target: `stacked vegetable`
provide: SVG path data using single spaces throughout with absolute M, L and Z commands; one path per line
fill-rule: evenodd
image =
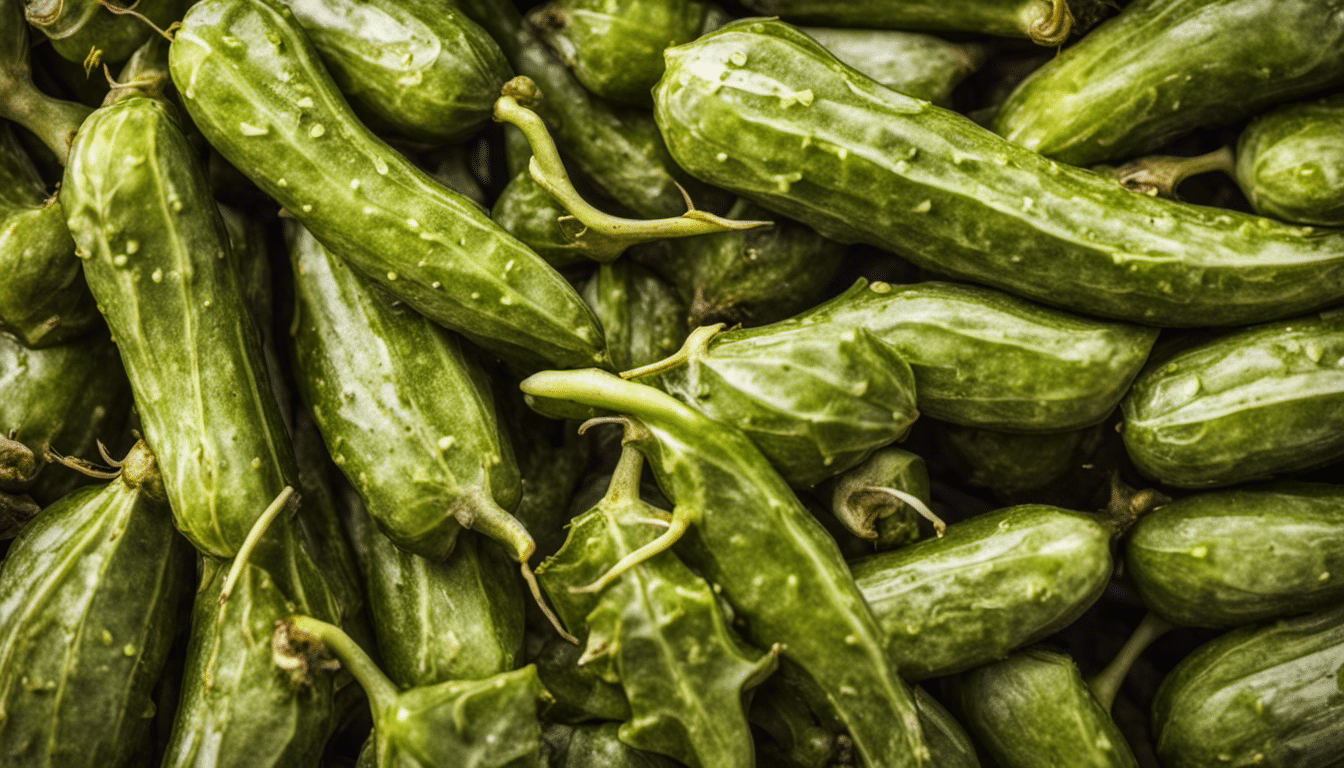
M 0 0 L 0 765 L 11 766 L 872 766 L 1337 766 L 1344 748 L 1344 487 L 1334 482 L 1344 450 L 1344 180 L 1344 0 L 1133 0 L 1118 10 L 1093 0 L 755 1 L 721 7 L 701 0 L 458 0 L 158 0 L 127 8 L 112 0 Z

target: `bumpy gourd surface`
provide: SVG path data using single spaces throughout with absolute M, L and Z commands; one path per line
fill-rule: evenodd
M 1295 222 L 1344 227 L 1344 95 L 1336 95 L 1317 101 L 1287 105 L 1259 117 L 1250 124 L 1238 140 L 1236 156 L 1236 179 L 1255 210 L 1265 215 Z
M 1321 307 L 1344 296 L 1344 233 L 1315 231 L 1229 211 L 1151 198 L 1089 171 L 1056 163 L 996 136 L 962 116 L 888 90 L 848 68 L 796 29 L 777 21 L 742 20 L 667 52 L 668 69 L 655 91 L 655 115 L 674 158 L 694 176 L 738 192 L 842 242 L 865 242 L 894 251 L 920 266 L 1082 312 L 1165 326 L 1227 325 L 1279 318 Z

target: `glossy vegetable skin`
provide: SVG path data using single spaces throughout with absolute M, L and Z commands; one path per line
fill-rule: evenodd
M 1124 444 L 1131 459 L 1144 474 L 1172 485 L 1195 488 L 1229 485 L 1322 464 L 1344 455 L 1344 435 L 1339 422 L 1344 416 L 1344 316 L 1325 315 L 1256 326 L 1226 335 L 1178 354 L 1138 378 L 1122 403 Z
M 236 264 L 226 258 L 228 237 L 202 171 L 169 106 L 146 97 L 132 96 L 101 109 L 82 126 L 72 150 L 62 188 L 61 203 L 84 262 L 85 275 L 114 336 L 131 384 L 147 441 L 158 457 L 177 526 L 203 553 L 224 557 L 234 555 L 259 515 L 296 474 L 292 452 L 263 363 L 257 329 L 243 300 Z
M 1240 625 L 1319 608 L 1342 600 L 1344 586 L 1344 489 L 1333 485 L 1294 483 L 1207 492 L 1183 498 L 1143 515 L 1125 539 L 1126 570 L 1148 608 L 1176 624 L 1212 627 Z
M 1087 515 L 1045 505 L 1031 504 L 1006 508 L 948 526 L 944 535 L 852 562 L 850 568 L 859 588 L 883 630 L 889 657 L 905 678 L 915 680 L 952 673 L 1004 657 L 1012 650 L 1040 639 L 1074 622 L 1096 601 L 1112 575 L 1111 529 Z
M 29 26 L 24 22 L 24 0 L 0 0 L 0 118 L 11 120 L 31 131 L 63 162 L 68 154 L 70 141 L 81 123 L 92 112 L 87 106 L 54 98 L 37 88 L 33 81 L 30 61 Z
M 1196 128 L 1229 124 L 1266 106 L 1325 89 L 1344 80 L 1344 1 L 1326 0 L 1134 0 L 1115 16 L 1033 73 L 1006 101 L 994 119 L 994 129 L 1009 140 L 1062 162 L 1083 165 L 1126 159 L 1152 150 Z
M 100 486 L 79 489 L 42 512 L 12 545 L 0 569 L 0 752 L 0 763 L 11 766 L 115 768 L 126 765 L 147 740 L 154 706 L 152 694 L 175 637 L 179 602 L 189 593 L 191 547 L 174 531 L 154 459 L 141 441 L 124 460 L 120 476 Z
M 942 30 L 976 32 L 1017 37 L 1028 37 L 1039 44 L 1052 46 L 1062 44 L 1073 30 L 1075 9 L 1086 16 L 1095 15 L 1098 0 L 903 0 L 899 2 L 884 2 L 880 0 L 747 0 L 746 5 L 764 15 L 781 16 L 788 20 L 837 26 L 850 26 L 916 30 Z
M 528 248 L 497 227 L 474 202 L 438 184 L 369 132 L 354 116 L 291 13 L 275 0 L 207 0 L 192 7 L 170 50 L 170 67 L 188 113 L 210 143 L 310 230 L 331 251 L 436 322 L 458 330 L 495 353 L 524 367 L 605 365 L 606 356 L 597 322 L 573 289 Z
M 692 175 L 746 196 L 842 242 L 863 242 L 886 248 L 923 267 L 1082 312 L 1169 327 L 1241 324 L 1284 317 L 1322 307 L 1344 297 L 1344 233 L 1311 231 L 1233 212 L 1156 199 L 1125 189 L 1098 174 L 1056 163 L 995 136 L 962 116 L 887 90 L 843 65 L 803 33 L 781 22 L 751 19 L 734 22 L 687 45 L 667 50 L 668 69 L 655 91 L 655 116 L 673 155 Z
M 1288 221 L 1329 226 L 1344 226 L 1344 118 L 1344 93 L 1317 100 L 1287 105 L 1259 116 L 1248 125 L 1237 142 L 1235 176 L 1254 209 L 1259 213 Z
M 360 3 L 353 0 L 284 0 L 319 52 L 341 91 L 359 108 L 402 135 L 422 141 L 441 142 L 461 141 L 471 137 L 490 119 L 492 107 L 502 85 L 513 75 L 502 53 L 486 32 L 460 11 L 440 3 L 381 0 Z
M 99 59 L 111 63 L 124 61 L 156 31 L 147 23 L 128 15 L 113 13 L 97 0 L 22 0 L 26 3 L 25 14 L 28 22 L 47 37 L 62 57 L 75 62 L 84 62 L 96 48 L 100 53 Z M 161 29 L 181 16 L 185 0 L 143 0 L 134 6 L 135 10 Z
M 904 94 L 943 106 L 950 106 L 953 91 L 960 82 L 977 70 L 987 57 L 988 51 L 984 45 L 970 42 L 953 43 L 931 35 L 893 30 L 854 29 L 823 27 L 805 27 L 801 30 L 820 43 L 840 60 L 886 87 Z
M 656 362 L 676 352 L 687 335 L 686 308 L 672 287 L 647 269 L 622 258 L 614 262 L 601 264 L 584 286 L 582 294 L 601 322 L 614 366 L 620 371 Z
M 1278 765 L 1299 768 L 1325 768 L 1338 765 L 1339 745 L 1344 737 L 1344 698 L 1339 695 L 1339 670 L 1344 664 L 1344 610 L 1337 608 L 1270 624 L 1243 628 L 1218 637 L 1182 660 L 1163 681 L 1153 705 L 1153 729 L 1158 756 L 1168 768 L 1193 768 L 1207 765 L 1211 754 L 1227 765 Z
M 802 668 L 824 695 L 826 705 L 849 731 L 859 753 L 871 764 L 894 767 L 927 765 L 929 760 L 910 693 L 886 657 L 879 627 L 861 598 L 833 540 L 745 436 L 702 415 L 661 392 L 596 370 L 568 372 L 550 371 L 534 375 L 521 383 L 524 392 L 537 398 L 555 398 L 630 415 L 645 431 L 631 443 L 645 454 L 660 484 L 674 503 L 672 529 L 689 524 L 676 553 L 722 591 L 723 596 L 746 622 L 746 639 L 758 648 L 780 643 L 787 649 L 785 658 Z M 760 552 L 771 552 L 774 560 L 791 564 L 785 569 L 762 568 Z

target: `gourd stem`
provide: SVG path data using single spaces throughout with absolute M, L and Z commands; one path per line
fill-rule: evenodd
M 521 574 L 533 598 L 543 614 L 565 640 L 577 644 L 578 639 L 564 629 L 558 618 L 545 601 L 538 583 L 528 561 L 535 552 L 535 542 L 521 522 L 489 500 L 477 504 L 468 512 L 464 511 L 457 517 L 463 527 L 475 530 L 504 545 L 519 564 Z
M 316 638 L 328 650 L 341 661 L 363 688 L 369 700 L 375 719 L 379 719 L 395 702 L 398 692 L 394 684 L 378 667 L 369 655 L 341 628 L 317 619 L 301 615 L 288 618 L 289 629 L 291 636 L 306 634 Z
M 674 423 L 691 430 L 702 428 L 707 418 L 665 393 L 649 386 L 626 380 L 599 368 L 538 372 L 521 382 L 520 387 L 524 393 L 538 397 L 565 400 L 580 404 L 631 415 L 644 421 Z
M 1230 176 L 1235 176 L 1235 160 L 1232 147 L 1228 145 L 1207 154 L 1191 157 L 1156 155 L 1138 159 L 1115 168 L 1113 172 L 1121 185 L 1154 197 L 1176 199 L 1176 190 L 1187 177 L 1220 170 Z
M 1111 710 L 1119 689 L 1133 664 L 1147 647 L 1175 626 L 1150 610 L 1110 663 L 1100 672 L 1089 680 L 1088 684 L 1094 696 L 1107 712 Z
M 632 379 L 661 372 L 702 357 L 707 353 L 708 347 L 713 338 L 723 332 L 726 324 L 718 323 L 711 325 L 699 327 L 692 331 L 678 351 L 661 360 L 619 373 L 621 379 Z
M 767 221 L 736 221 L 692 208 L 680 217 L 642 220 L 622 218 L 605 213 L 585 201 L 570 180 L 555 144 L 541 118 L 525 104 L 540 101 L 541 94 L 535 83 L 525 76 L 519 76 L 505 84 L 494 108 L 494 120 L 513 124 L 520 129 L 530 144 L 533 154 L 528 166 L 531 176 L 560 205 L 570 212 L 585 228 L 573 237 L 591 247 L 587 250 L 598 261 L 612 261 L 630 246 L 651 240 L 747 229 L 772 225 Z M 594 236 L 591 242 L 584 239 L 590 232 Z
M 221 607 L 226 603 L 238 581 L 250 556 L 272 522 L 287 505 L 294 492 L 293 486 L 286 486 L 277 496 L 254 523 L 235 556 L 219 596 L 219 603 Z
M 895 488 L 872 486 L 867 486 L 859 490 L 887 494 L 909 505 L 914 511 L 933 525 L 938 538 L 942 538 L 947 526 L 923 501 L 916 496 Z
M 1050 46 L 1059 45 L 1066 41 L 1072 30 L 1074 19 L 1067 0 L 1050 0 L 1051 6 L 1049 14 L 1039 19 L 1029 27 L 1028 33 L 1033 42 L 1041 45 Z
M 571 593 L 599 593 L 628 570 L 668 549 L 678 541 L 689 527 L 691 516 L 685 508 L 678 508 L 673 510 L 673 515 L 666 530 L 653 540 L 625 556 L 594 582 L 586 586 L 569 588 Z

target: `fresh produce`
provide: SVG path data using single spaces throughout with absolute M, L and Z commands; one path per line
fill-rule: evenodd
M 1073 30 L 1076 16 L 1082 16 L 1086 23 L 1099 14 L 1102 3 L 1092 0 L 907 0 L 900 2 L 884 2 L 880 0 L 744 0 L 746 5 L 764 15 L 780 16 L 790 21 L 843 26 L 907 29 L 968 31 L 1028 38 L 1041 45 L 1058 45 L 1067 40 Z
M 1254 209 L 1261 214 L 1294 222 L 1344 227 L 1344 132 L 1339 128 L 1344 112 L 1344 95 L 1339 94 L 1323 99 L 1283 106 L 1259 116 L 1249 124 L 1237 142 L 1235 177 Z
M 45 35 L 60 55 L 74 62 L 88 61 L 115 63 L 123 61 L 156 32 L 154 25 L 161 29 L 179 18 L 186 4 L 183 0 L 142 0 L 132 4 L 113 3 L 96 0 L 23 0 L 27 22 Z M 112 8 L 131 8 L 143 18 L 134 18 L 128 14 L 115 12 Z
M 93 111 L 84 105 L 51 97 L 38 88 L 33 81 L 29 56 L 29 27 L 24 21 L 23 0 L 0 0 L 0 118 L 13 121 L 34 133 L 62 163 L 68 154 L 70 143 L 80 123 Z
M 920 537 L 919 517 L 926 517 L 940 537 L 946 526 L 927 509 L 930 498 L 928 473 L 923 458 L 899 448 L 887 447 L 874 452 L 861 464 L 839 475 L 831 486 L 830 509 L 839 521 L 855 535 L 871 540 L 876 549 L 887 549 L 914 541 Z

